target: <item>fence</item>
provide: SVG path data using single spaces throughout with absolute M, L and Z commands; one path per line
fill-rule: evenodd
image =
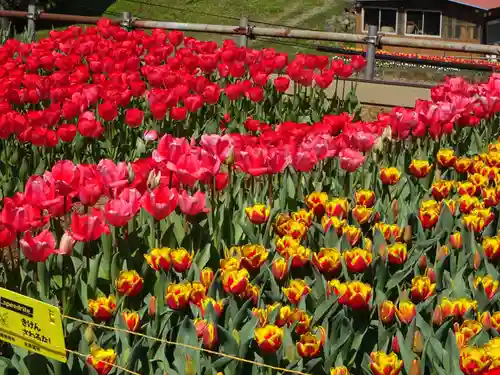
M 455 51 L 493 55 L 500 55 L 500 46 L 453 42 L 446 42 L 439 40 L 434 40 L 407 38 L 388 36 L 378 32 L 378 27 L 373 25 L 369 26 L 367 35 L 341 33 L 282 27 L 263 27 L 251 25 L 247 17 L 242 17 L 238 25 L 201 24 L 158 21 L 150 20 L 143 20 L 136 18 L 129 12 L 123 12 L 121 18 L 112 18 L 110 22 L 128 29 L 136 28 L 147 29 L 157 28 L 193 32 L 203 32 L 239 36 L 239 45 L 246 46 L 249 39 L 256 37 L 269 37 L 338 42 L 365 44 L 366 48 L 364 54 L 367 60 L 367 66 L 365 70 L 365 79 L 376 83 L 389 84 L 393 83 L 389 81 L 374 80 L 376 59 L 388 60 L 388 57 L 377 56 L 377 48 L 383 46 L 391 46 L 412 47 L 445 51 Z M 101 17 L 94 17 L 40 12 L 35 5 L 29 5 L 28 11 L 22 11 L 0 10 L 0 17 L 26 18 L 27 22 L 27 33 L 32 42 L 35 38 L 35 26 L 36 20 L 44 20 L 82 24 L 96 24 Z M 436 65 L 434 62 L 424 61 L 417 59 L 409 59 L 416 64 Z M 318 50 L 333 52 L 337 51 L 334 47 L 318 46 Z M 465 68 L 460 64 L 446 63 L 445 66 Z M 406 58 L 396 57 L 391 59 L 404 62 Z M 408 86 L 417 87 L 421 86 L 409 84 Z

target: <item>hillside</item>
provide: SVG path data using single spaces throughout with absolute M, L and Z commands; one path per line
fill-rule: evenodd
M 148 19 L 182 22 L 237 25 L 241 16 L 246 15 L 250 20 L 251 24 L 258 25 L 272 24 L 285 26 L 326 30 L 331 19 L 342 12 L 347 0 L 252 0 L 246 1 L 224 0 L 193 0 L 180 3 L 173 0 L 119 0 L 107 8 L 108 14 L 113 14 L 125 11 L 131 11 L 133 16 Z M 305 50 L 310 42 L 283 41 L 279 43 L 273 43 L 267 38 L 250 42 L 252 47 L 270 46 L 288 51 Z M 196 34 L 198 38 L 220 41 L 228 37 L 212 34 Z

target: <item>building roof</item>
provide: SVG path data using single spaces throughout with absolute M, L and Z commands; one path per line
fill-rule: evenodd
M 457 3 L 483 10 L 489 10 L 497 8 L 500 8 L 500 0 L 448 0 L 451 2 Z

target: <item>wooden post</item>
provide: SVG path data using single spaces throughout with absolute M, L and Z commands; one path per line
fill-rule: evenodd
M 10 23 L 8 18 L 6 17 L 0 17 L 0 26 L 2 42 L 3 42 L 3 39 L 8 39 L 10 35 Z M 0 10 L 2 10 L 3 12 L 4 8 L 3 5 L 0 4 Z
M 239 46 L 242 47 L 247 47 L 248 45 L 248 38 L 246 34 L 247 33 L 240 35 L 239 40 Z M 242 16 L 240 20 L 240 25 L 239 23 L 240 28 L 245 28 L 243 29 L 248 30 L 248 19 L 246 16 Z
M 131 12 L 122 12 L 122 16 L 121 27 L 129 31 L 132 27 L 132 17 Z
M 365 70 L 365 78 L 368 80 L 373 80 L 375 73 L 375 64 L 377 44 L 378 26 L 374 25 L 368 25 L 368 33 L 366 49 L 366 58 L 367 62 Z
M 37 15 L 37 11 L 36 6 L 33 2 L 32 4 L 28 5 L 27 24 L 27 29 L 28 39 L 31 43 L 35 41 L 35 32 L 36 34 L 35 22 Z

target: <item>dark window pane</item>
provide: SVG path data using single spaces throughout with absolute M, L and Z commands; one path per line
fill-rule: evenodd
M 480 25 L 476 25 L 473 30 L 473 39 L 476 40 L 480 40 L 481 38 L 481 27 Z
M 498 22 L 492 22 L 487 24 L 487 44 L 499 44 L 500 42 L 500 23 Z
M 368 25 L 374 25 L 379 26 L 379 9 L 369 8 L 364 8 L 364 22 L 363 29 L 366 33 L 368 30 Z
M 406 16 L 406 31 L 405 29 L 406 34 L 422 35 L 423 33 L 423 12 L 419 11 L 407 11 Z
M 462 28 L 461 25 L 457 24 L 455 26 L 455 31 L 454 38 L 459 39 L 461 38 L 461 32 Z
M 397 12 L 396 10 L 386 9 L 381 9 L 380 12 L 380 21 L 381 19 L 380 26 L 380 30 L 383 32 L 392 32 L 392 33 L 396 32 L 397 28 Z
M 441 34 L 440 30 L 441 26 L 441 14 L 436 12 L 425 12 L 424 15 L 424 34 L 427 35 L 439 36 Z

